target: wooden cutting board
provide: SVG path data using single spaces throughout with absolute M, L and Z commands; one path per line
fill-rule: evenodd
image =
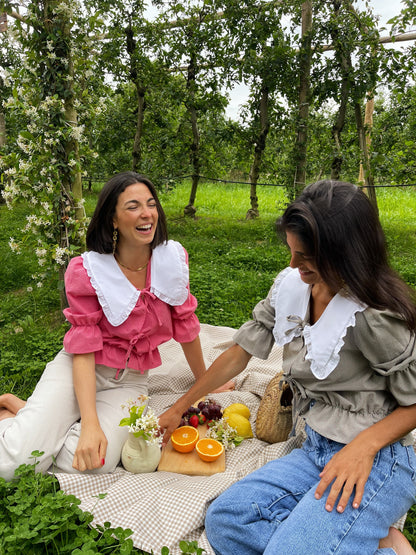
M 211 462 L 202 461 L 199 457 L 195 449 L 188 453 L 180 453 L 174 449 L 170 439 L 168 443 L 162 451 L 160 462 L 157 471 L 163 471 L 174 472 L 187 475 L 196 475 L 207 476 L 225 471 L 225 452 L 223 452 L 219 458 Z M 198 426 L 199 438 L 204 438 L 207 430 L 207 424 Z

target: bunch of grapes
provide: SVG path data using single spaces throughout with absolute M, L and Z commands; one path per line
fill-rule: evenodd
M 181 419 L 180 426 L 189 425 L 196 427 L 200 424 L 210 421 L 214 420 L 218 420 L 222 418 L 222 410 L 220 405 L 214 401 L 209 399 L 205 401 L 200 401 L 196 407 L 192 406 L 187 409 L 183 414 Z

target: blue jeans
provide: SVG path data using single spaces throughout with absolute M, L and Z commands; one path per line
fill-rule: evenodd
M 319 501 L 313 496 L 320 480 L 319 474 L 330 459 L 344 445 L 323 437 L 307 426 L 307 437 L 301 449 L 296 449 L 286 456 L 271 462 L 234 484 L 214 501 L 209 508 L 206 517 L 206 532 L 210 543 L 218 555 L 326 555 L 333 554 L 353 555 L 394 554 L 391 548 L 378 549 L 379 540 L 387 535 L 390 526 L 402 517 L 416 500 L 416 459 L 413 447 L 406 447 L 397 442 L 384 448 L 376 455 L 372 470 L 365 487 L 363 499 L 358 509 L 352 509 L 352 498 L 343 513 L 325 510 L 325 503 L 330 487 Z

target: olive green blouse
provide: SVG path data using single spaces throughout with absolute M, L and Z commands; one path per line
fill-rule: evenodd
M 275 342 L 283 347 L 283 371 L 285 380 L 290 383 L 294 392 L 294 416 L 303 416 L 310 427 L 325 437 L 343 443 L 348 443 L 360 432 L 385 417 L 399 405 L 408 406 L 416 403 L 416 337 L 409 330 L 400 316 L 387 310 L 379 310 L 368 307 L 344 295 L 336 295 L 317 322 L 311 326 L 309 322 L 309 309 L 310 287 L 302 282 L 297 271 L 288 268 L 279 274 L 266 299 L 258 303 L 253 311 L 253 319 L 243 325 L 232 339 L 250 354 L 262 359 L 267 358 Z M 406 446 L 414 442 L 409 433 L 402 441 Z

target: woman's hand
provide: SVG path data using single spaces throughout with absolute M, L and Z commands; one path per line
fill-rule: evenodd
M 98 423 L 94 425 L 81 425 L 81 433 L 75 453 L 72 466 L 79 471 L 91 470 L 93 469 L 102 467 L 105 462 L 106 451 L 108 442 L 106 437 Z
M 358 508 L 361 502 L 364 493 L 364 489 L 374 461 L 375 453 L 370 452 L 367 445 L 365 445 L 359 435 L 337 453 L 336 453 L 326 465 L 320 474 L 321 480 L 315 492 L 315 498 L 320 499 L 324 493 L 332 483 L 325 506 L 326 510 L 332 511 L 335 505 L 338 512 L 342 513 L 345 509 L 352 494 L 355 488 L 355 493 L 352 503 L 354 508 Z M 340 495 L 338 503 L 337 500 Z
M 87 353 L 83 354 L 74 354 L 73 359 L 73 379 L 75 392 L 80 410 L 81 418 L 81 432 L 77 447 L 74 456 L 73 463 L 73 467 L 79 471 L 83 471 L 101 467 L 104 465 L 107 446 L 107 439 L 101 428 L 98 417 L 96 407 L 96 390 L 95 357 L 94 353 Z
M 162 447 L 166 446 L 169 440 L 172 433 L 179 425 L 184 411 L 176 409 L 174 405 L 163 413 L 158 419 L 160 432 L 163 436 Z
M 337 505 L 337 512 L 343 512 L 355 488 L 355 493 L 352 503 L 354 508 L 358 508 L 362 500 L 365 485 L 372 468 L 375 456 L 380 449 L 397 441 L 416 427 L 416 404 L 406 406 L 399 406 L 387 416 L 360 433 L 348 444 L 332 457 L 320 474 L 321 480 L 314 495 L 319 500 L 332 482 L 332 485 L 326 503 L 326 509 L 331 512 L 340 494 L 341 496 Z
M 234 344 L 225 351 L 213 362 L 208 370 L 202 374 L 188 392 L 178 399 L 174 405 L 159 417 L 159 424 L 161 432 L 163 435 L 163 445 L 166 445 L 173 431 L 178 427 L 183 414 L 196 400 L 200 399 L 209 393 L 217 390 L 222 387 L 224 383 L 229 384 L 233 378 L 243 370 L 247 365 L 251 357 L 251 355 L 238 345 Z
M 223 392 L 232 391 L 235 389 L 235 383 L 233 380 L 229 380 L 224 384 L 211 392 L 209 393 L 219 393 Z

